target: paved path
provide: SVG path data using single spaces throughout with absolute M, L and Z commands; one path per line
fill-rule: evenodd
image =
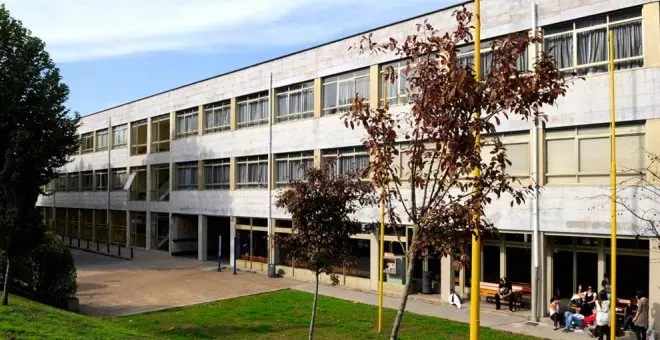
M 509 332 L 534 336 L 546 339 L 593 339 L 586 334 L 564 333 L 559 330 L 555 331 L 547 318 L 539 323 L 528 323 L 528 316 L 504 313 L 482 308 L 481 313 L 481 326 Z M 458 309 L 450 306 L 431 303 L 413 297 L 408 300 L 406 311 L 418 314 L 436 317 L 465 323 L 469 323 L 470 313 L 469 308 Z M 353 290 L 342 287 L 324 286 L 319 286 L 319 293 L 323 295 L 356 302 L 373 305 L 378 305 L 378 297 L 376 293 Z M 386 308 L 398 309 L 400 299 L 385 296 L 383 302 Z M 309 292 L 313 292 L 313 283 L 296 285 L 293 289 Z M 627 337 L 617 337 L 617 339 L 635 339 L 629 336 Z M 385 330 L 392 325 L 385 325 Z
M 125 315 L 195 304 L 289 288 L 300 283 L 289 279 L 271 279 L 264 275 L 242 272 L 235 276 L 226 270 L 218 274 L 214 262 L 200 262 L 194 259 L 171 257 L 167 254 L 136 252 L 136 259 L 130 261 L 108 257 L 78 250 L 72 250 L 78 273 L 78 295 L 81 313 L 90 315 L 108 317 Z

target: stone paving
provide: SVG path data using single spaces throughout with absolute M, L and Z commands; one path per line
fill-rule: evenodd
M 229 271 L 217 272 L 215 262 L 200 262 L 195 259 L 171 257 L 167 254 L 136 251 L 136 259 L 129 261 L 77 250 L 72 250 L 78 273 L 78 295 L 81 313 L 96 316 L 113 317 L 213 301 L 289 288 L 300 283 L 289 279 L 271 279 L 264 275 L 245 272 L 234 275 Z

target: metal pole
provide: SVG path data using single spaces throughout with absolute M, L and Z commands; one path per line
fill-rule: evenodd
M 268 243 L 269 247 L 268 252 L 268 262 L 269 266 L 268 271 L 269 276 L 274 275 L 274 268 L 271 273 L 271 266 L 274 266 L 274 234 L 272 222 L 272 186 L 273 182 L 272 153 L 272 129 L 274 109 L 273 80 L 272 71 L 269 74 L 269 90 L 268 94 L 269 98 L 268 123 L 269 132 L 268 143 L 268 177 L 268 219 L 267 224 L 268 228 Z
M 111 167 L 111 142 L 110 144 L 112 132 L 111 118 L 109 116 L 108 121 L 108 127 L 107 148 L 108 152 L 107 153 L 108 158 L 107 169 L 106 192 L 107 192 L 106 215 L 107 237 L 108 237 L 107 242 L 107 252 L 110 253 L 110 246 L 112 239 L 111 229 L 110 222 L 110 189 L 111 183 L 110 179 Z
M 471 260 L 470 319 L 470 340 L 478 340 L 480 337 L 480 291 L 481 257 L 481 239 L 479 233 L 478 225 L 480 217 L 476 210 L 473 217 L 475 228 L 472 239 Z M 480 31 L 481 27 L 480 10 L 480 0 L 475 0 L 475 21 L 474 52 L 474 67 L 476 81 L 480 81 L 481 64 L 480 55 L 481 50 L 480 45 Z M 480 152 L 480 131 L 475 131 L 475 152 L 478 156 Z M 476 166 L 472 175 L 477 179 L 480 175 L 480 170 Z M 475 114 L 475 120 L 480 119 L 480 113 L 478 110 Z M 475 187 L 475 191 L 480 189 Z
M 539 123 L 538 118 L 535 118 L 533 123 L 532 132 L 532 145 L 533 151 L 532 172 L 532 176 L 534 183 L 532 227 L 533 231 L 532 238 L 532 253 L 533 265 L 532 278 L 531 320 L 535 321 L 539 320 L 539 304 L 540 297 L 539 256 L 539 182 L 540 178 L 539 171 Z M 537 32 L 537 14 L 535 1 L 532 1 L 532 35 L 535 36 Z M 537 43 L 532 44 L 533 58 L 534 63 L 537 56 Z
M 609 61 L 610 83 L 610 104 L 611 112 L 610 133 L 611 155 L 611 221 L 611 288 L 610 311 L 610 339 L 616 339 L 616 303 L 617 299 L 616 295 L 617 279 L 617 243 L 616 236 L 617 232 L 616 197 L 616 135 L 615 131 L 616 127 L 615 100 L 614 65 L 614 48 L 613 31 L 609 30 Z
M 379 293 L 378 316 L 378 332 L 381 333 L 382 329 L 383 305 L 383 281 L 384 259 L 384 240 L 385 218 L 385 204 L 384 200 L 381 200 L 380 205 L 380 213 L 379 254 Z M 384 107 L 387 108 L 387 80 L 383 79 L 383 89 Z M 384 191 L 387 189 L 383 186 L 382 190 Z
M 238 252 L 237 247 L 238 246 L 236 237 L 234 237 L 234 249 L 233 266 L 233 275 L 237 275 L 236 260 L 236 256 Z
M 217 262 L 217 272 L 221 272 L 221 247 L 222 237 L 220 234 L 218 241 L 218 245 Z

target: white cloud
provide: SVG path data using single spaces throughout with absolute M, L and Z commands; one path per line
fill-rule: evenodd
M 18 0 L 0 0 L 4 2 L 13 16 L 23 21 L 24 25 L 46 42 L 47 48 L 56 62 L 63 62 L 121 56 L 160 51 L 174 51 L 219 50 L 244 46 L 252 47 L 262 45 L 289 46 L 326 41 L 339 34 L 386 23 L 399 16 L 403 9 L 410 15 L 443 5 L 436 0 L 261 0 Z M 383 19 L 383 9 L 391 16 Z

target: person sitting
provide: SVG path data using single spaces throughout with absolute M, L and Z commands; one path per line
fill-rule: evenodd
M 584 322 L 585 316 L 580 313 L 580 309 L 578 308 L 577 308 L 575 313 L 569 312 L 571 311 L 566 311 L 564 315 L 565 321 L 565 327 L 563 331 L 564 332 L 570 332 L 572 326 L 574 326 L 578 328 L 584 327 Z
M 553 321 L 554 329 L 555 330 L 559 329 L 560 325 L 563 320 L 560 311 L 560 305 L 559 290 L 557 289 L 552 297 L 548 306 L 548 312 L 552 321 Z
M 513 311 L 514 305 L 515 300 L 511 283 L 510 284 L 506 278 L 500 278 L 500 283 L 498 287 L 498 293 L 496 293 L 495 297 L 496 309 L 499 310 L 501 306 L 501 299 L 508 299 L 508 303 L 509 311 Z
M 462 308 L 461 301 L 460 297 L 457 294 L 455 290 L 456 289 L 451 289 L 449 299 L 450 304 L 457 307 L 459 309 L 461 309 Z

